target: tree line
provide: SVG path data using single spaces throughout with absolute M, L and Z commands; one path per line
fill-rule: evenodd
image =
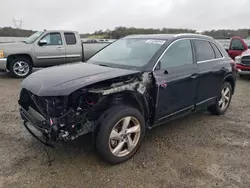
M 189 33 L 200 33 L 193 29 L 173 28 L 164 28 L 160 29 L 148 28 L 123 27 L 116 27 L 115 29 L 111 30 L 108 29 L 104 31 L 102 30 L 96 31 L 92 33 L 81 34 L 81 37 L 90 37 L 92 36 L 101 38 L 118 39 L 125 36 L 135 34 L 168 34 Z M 234 30 L 224 29 L 221 29 L 217 30 L 209 30 L 201 32 L 201 34 L 203 34 L 211 36 L 217 39 L 229 38 L 233 36 L 239 36 L 245 38 L 250 36 L 250 29 L 240 29 Z M 0 36 L 21 37 L 27 37 L 34 33 L 36 31 L 31 30 L 21 29 L 17 29 L 10 27 L 2 27 L 4 28 L 0 28 Z
M 159 29 L 149 28 L 145 28 L 125 27 L 117 27 L 113 30 L 111 30 L 107 29 L 106 31 L 100 30 L 93 33 L 91 33 L 83 34 L 82 37 L 97 36 L 103 36 L 103 38 L 107 38 L 118 39 L 125 36 L 135 34 L 168 34 L 189 33 L 199 33 L 207 35 L 213 37 L 217 39 L 224 39 L 230 38 L 233 36 L 239 36 L 243 38 L 246 38 L 250 36 L 250 29 L 241 29 L 233 30 L 225 29 L 213 30 L 209 30 L 201 32 L 197 32 L 199 31 L 193 29 L 173 28 L 165 28 Z
M 0 28 L 0 36 L 3 37 L 1 36 L 8 37 L 27 37 L 33 34 L 34 32 L 35 34 L 35 31 L 23 29 L 18 29 L 10 27 L 2 27 L 4 28 Z

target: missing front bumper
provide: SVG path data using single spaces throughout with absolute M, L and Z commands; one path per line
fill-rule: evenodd
M 30 134 L 40 142 L 45 145 L 50 147 L 54 147 L 53 142 L 51 138 L 51 130 L 47 127 L 46 126 L 46 121 L 42 121 L 38 120 L 34 117 L 27 111 L 22 107 L 20 107 L 20 113 L 23 120 L 23 124 Z

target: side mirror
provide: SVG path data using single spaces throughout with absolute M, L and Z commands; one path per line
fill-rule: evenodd
M 45 45 L 49 43 L 44 39 L 43 39 L 39 41 L 39 45 L 42 45 L 40 46 Z

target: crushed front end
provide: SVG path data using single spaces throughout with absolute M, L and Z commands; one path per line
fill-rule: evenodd
M 152 80 L 151 75 L 144 73 L 146 74 L 134 75 L 134 74 L 103 81 L 80 89 L 67 96 L 53 96 L 55 97 L 38 96 L 24 88 L 21 91 L 19 101 L 21 118 L 23 119 L 25 126 L 31 134 L 37 138 L 40 142 L 51 146 L 56 141 L 64 141 L 73 140 L 80 136 L 91 132 L 95 133 L 95 129 L 102 114 L 112 105 L 123 103 L 129 105 L 133 105 L 141 110 L 143 114 L 149 117 L 148 100 L 149 102 L 149 90 Z M 32 131 L 30 127 L 35 128 L 41 135 L 39 138 L 34 131 Z
M 78 91 L 69 96 L 49 97 L 43 97 L 37 96 L 25 89 L 22 89 L 20 93 L 19 106 L 20 104 L 20 114 L 23 121 L 24 125 L 32 135 L 44 144 L 49 146 L 53 146 L 53 142 L 60 140 L 64 141 L 73 140 L 79 136 L 91 132 L 94 126 L 94 120 L 98 119 L 99 107 L 101 106 L 100 102 L 96 108 L 95 106 L 99 99 L 97 94 L 90 94 L 83 90 Z M 41 135 L 37 135 L 38 132 Z M 35 132 L 33 128 L 35 128 Z

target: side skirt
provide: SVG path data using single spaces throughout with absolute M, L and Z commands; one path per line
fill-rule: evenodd
M 193 106 L 188 107 L 173 113 L 166 116 L 162 118 L 157 121 L 152 125 L 149 125 L 148 128 L 150 129 L 154 128 L 163 124 L 180 118 L 189 115 L 190 113 L 194 113 L 202 110 L 206 108 L 211 105 L 215 104 L 217 99 L 217 97 L 213 97 L 211 98 L 210 98 L 200 102 Z

